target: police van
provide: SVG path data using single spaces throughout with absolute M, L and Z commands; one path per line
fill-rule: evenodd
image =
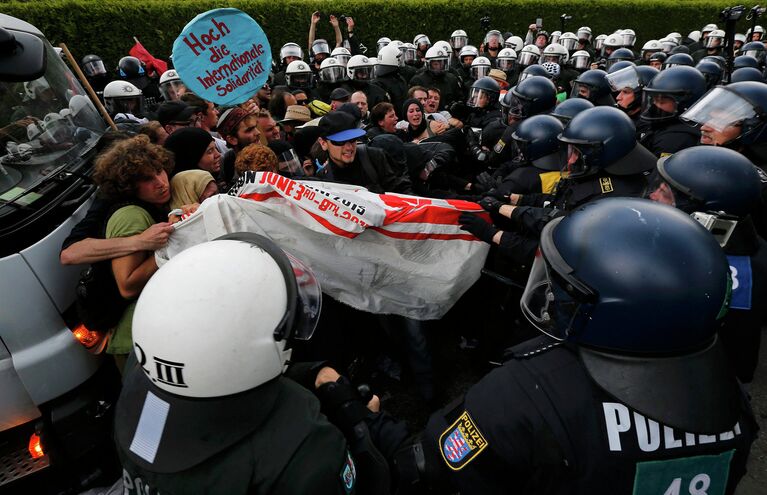
M 74 306 L 77 281 L 84 267 L 60 265 L 59 252 L 63 241 L 88 209 L 96 188 L 89 179 L 97 142 L 107 127 L 79 82 L 38 29 L 19 19 L 0 13 L 0 491 L 30 485 L 38 489 L 42 479 L 63 479 L 68 485 L 83 486 L 109 474 L 112 462 L 100 462 L 113 457 L 111 438 L 111 407 L 119 393 L 119 378 L 111 362 L 95 352 L 101 347 L 101 336 L 80 324 Z M 42 493 L 39 489 L 24 491 Z

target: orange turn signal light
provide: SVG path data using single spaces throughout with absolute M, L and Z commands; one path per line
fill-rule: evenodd
M 37 459 L 43 457 L 45 454 L 43 450 L 41 439 L 37 433 L 33 433 L 30 438 L 28 446 L 28 450 L 30 454 L 33 459 Z

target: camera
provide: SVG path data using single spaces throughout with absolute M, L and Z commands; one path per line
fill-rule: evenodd
M 723 10 L 720 14 L 720 19 L 724 21 L 736 21 L 740 19 L 742 15 L 745 10 L 745 6 L 740 5 L 732 7 L 729 7 Z
M 754 18 L 758 18 L 762 16 L 767 10 L 767 8 L 756 5 L 750 9 L 749 13 L 746 18 L 747 20 L 751 20 Z
M 491 19 L 489 15 L 490 14 L 484 14 L 486 15 L 481 18 L 480 19 L 480 24 L 482 29 L 487 31 L 490 27 L 491 23 Z
M 346 22 L 346 20 L 347 16 L 344 14 L 342 14 L 338 16 L 339 23 L 340 22 Z

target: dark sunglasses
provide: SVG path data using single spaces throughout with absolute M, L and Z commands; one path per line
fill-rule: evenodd
M 329 142 L 335 146 L 343 146 L 347 143 L 351 142 L 355 142 L 359 139 L 356 138 L 355 138 L 343 141 L 328 140 Z

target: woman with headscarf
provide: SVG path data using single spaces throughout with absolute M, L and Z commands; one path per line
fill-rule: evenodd
M 206 199 L 218 193 L 218 188 L 214 178 L 209 172 L 202 170 L 187 170 L 174 175 L 170 182 L 171 194 L 171 200 L 170 205 L 171 209 L 177 209 L 184 205 L 188 205 L 197 203 L 201 203 Z
M 407 128 L 397 131 L 397 135 L 405 142 L 411 142 L 418 143 L 424 140 L 435 136 L 439 134 L 437 127 L 441 128 L 435 121 L 426 119 L 424 110 L 420 101 L 414 98 L 405 101 L 402 112 L 408 124 Z

